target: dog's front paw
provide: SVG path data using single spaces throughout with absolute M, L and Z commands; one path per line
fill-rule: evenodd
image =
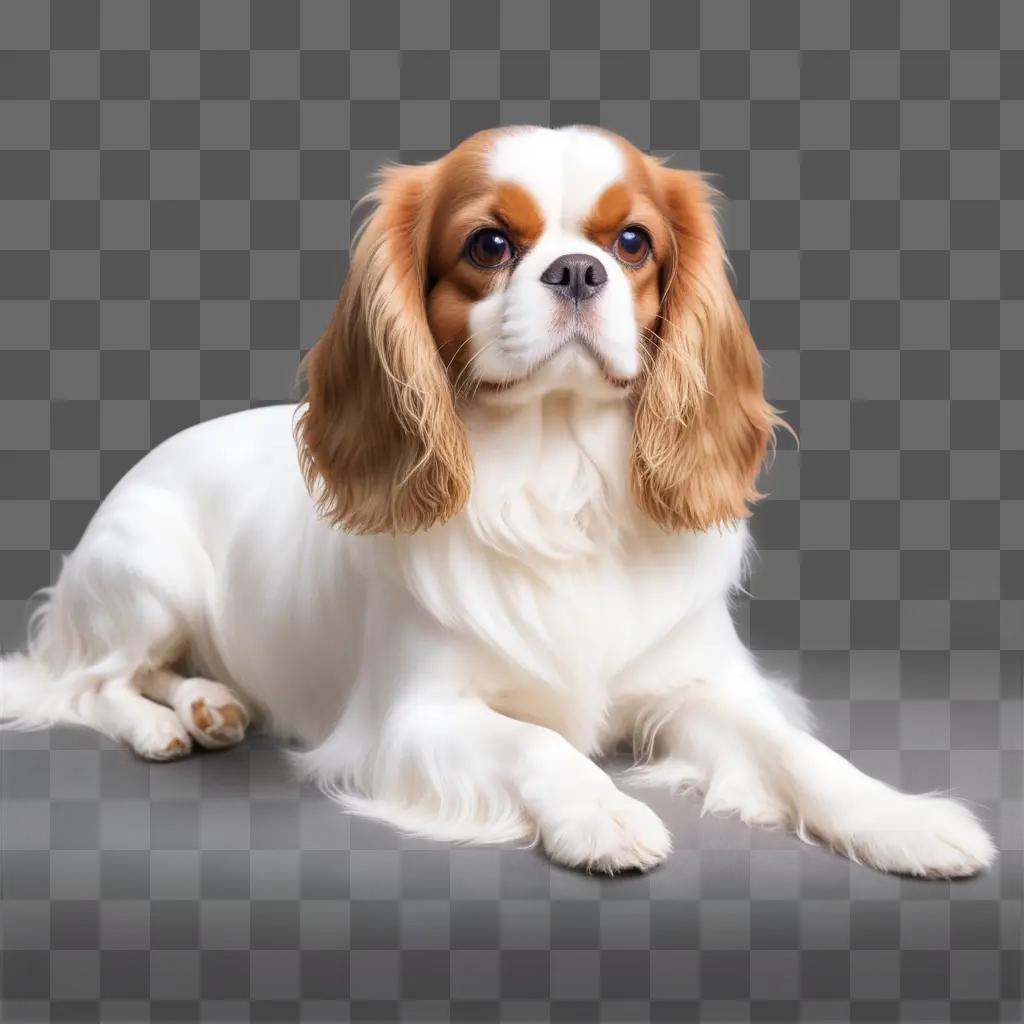
M 842 815 L 837 815 L 833 828 L 821 837 L 838 851 L 879 870 L 929 878 L 957 878 L 975 875 L 992 864 L 996 855 L 996 849 L 990 837 L 971 811 L 955 800 L 938 797 L 897 794 L 872 806 L 851 808 Z
M 671 837 L 661 819 L 646 805 L 614 788 L 599 797 L 582 799 L 579 803 L 540 823 L 543 846 L 554 861 L 571 867 L 613 874 L 633 870 L 647 871 L 665 859 L 672 847 Z

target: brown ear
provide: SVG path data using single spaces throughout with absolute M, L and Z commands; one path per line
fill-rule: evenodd
M 354 245 L 349 273 L 327 331 L 307 356 L 303 367 L 308 380 L 308 404 L 296 426 L 303 472 L 322 515 L 349 531 L 359 533 L 411 533 L 450 518 L 461 509 L 470 495 L 471 463 L 465 432 L 457 413 L 452 389 L 427 322 L 424 294 L 433 166 L 389 168 L 373 196 L 379 205 Z
M 662 208 L 670 222 L 673 249 L 663 273 L 661 310 L 648 353 L 649 366 L 636 408 L 631 480 L 636 499 L 648 515 L 664 529 L 701 531 L 749 515 L 747 503 L 757 499 L 756 478 L 779 417 L 763 396 L 762 362 L 728 281 L 725 256 L 711 203 L 712 191 L 699 174 L 658 167 L 653 170 Z

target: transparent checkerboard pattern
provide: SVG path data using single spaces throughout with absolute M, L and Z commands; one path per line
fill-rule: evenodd
M 761 551 L 736 618 L 769 669 L 797 680 L 814 705 L 823 738 L 867 770 L 917 791 L 947 786 L 976 804 L 1004 851 L 991 875 L 955 885 L 882 877 L 781 836 L 698 815 L 693 798 L 650 796 L 674 829 L 678 852 L 654 875 L 609 881 L 551 869 L 535 851 L 438 847 L 347 816 L 291 778 L 276 747 L 258 736 L 232 752 L 153 768 L 83 731 L 0 736 L 0 864 L 3 1019 L 14 1021 L 558 1020 L 563 1021 L 1019 1021 L 1021 897 L 1021 694 L 1024 588 L 1024 6 L 1013 0 L 256 0 L 4 0 L 0 23 L 0 640 L 23 643 L 28 595 L 51 580 L 104 494 L 148 449 L 188 424 L 249 406 L 295 399 L 297 361 L 324 328 L 345 270 L 354 205 L 383 161 L 431 159 L 480 128 L 502 123 L 600 123 L 680 166 L 709 170 L 727 198 L 721 211 L 738 293 L 767 362 L 767 391 L 801 435 L 800 449 L 782 435 L 753 527 Z

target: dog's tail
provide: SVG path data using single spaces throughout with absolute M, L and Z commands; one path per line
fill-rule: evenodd
M 60 621 L 60 609 L 54 599 L 54 588 L 46 588 L 36 596 L 43 599 L 30 619 L 27 649 L 23 652 L 0 652 L 0 729 L 17 730 L 43 729 L 59 722 L 84 725 L 89 723 L 82 699 L 85 694 L 95 693 L 103 679 L 110 677 L 115 668 L 110 658 L 96 660 L 90 657 L 68 621 Z
M 0 660 L 0 729 L 28 729 L 43 728 L 61 718 L 59 688 L 55 687 L 45 668 L 26 653 L 4 654 Z

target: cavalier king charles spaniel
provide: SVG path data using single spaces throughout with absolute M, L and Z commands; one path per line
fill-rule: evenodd
M 649 806 L 625 794 L 592 758 L 631 743 L 636 781 L 701 791 L 705 809 L 794 832 L 880 870 L 946 878 L 973 874 L 992 862 L 995 846 L 968 808 L 942 795 L 908 795 L 866 775 L 811 735 L 804 700 L 760 670 L 734 629 L 729 609 L 749 552 L 748 507 L 779 416 L 764 399 L 761 361 L 731 287 L 708 184 L 695 172 L 673 170 L 602 129 L 505 128 L 479 133 L 433 163 L 383 170 L 332 320 L 304 363 L 309 390 L 303 403 L 241 412 L 184 430 L 143 458 L 107 496 L 32 622 L 28 651 L 0 661 L 0 711 L 14 728 L 79 722 L 127 743 L 142 757 L 161 761 L 240 742 L 250 721 L 301 748 L 291 755 L 299 770 L 348 807 L 428 836 L 478 842 L 538 840 L 558 863 L 605 872 L 652 868 L 670 852 L 671 835 Z

